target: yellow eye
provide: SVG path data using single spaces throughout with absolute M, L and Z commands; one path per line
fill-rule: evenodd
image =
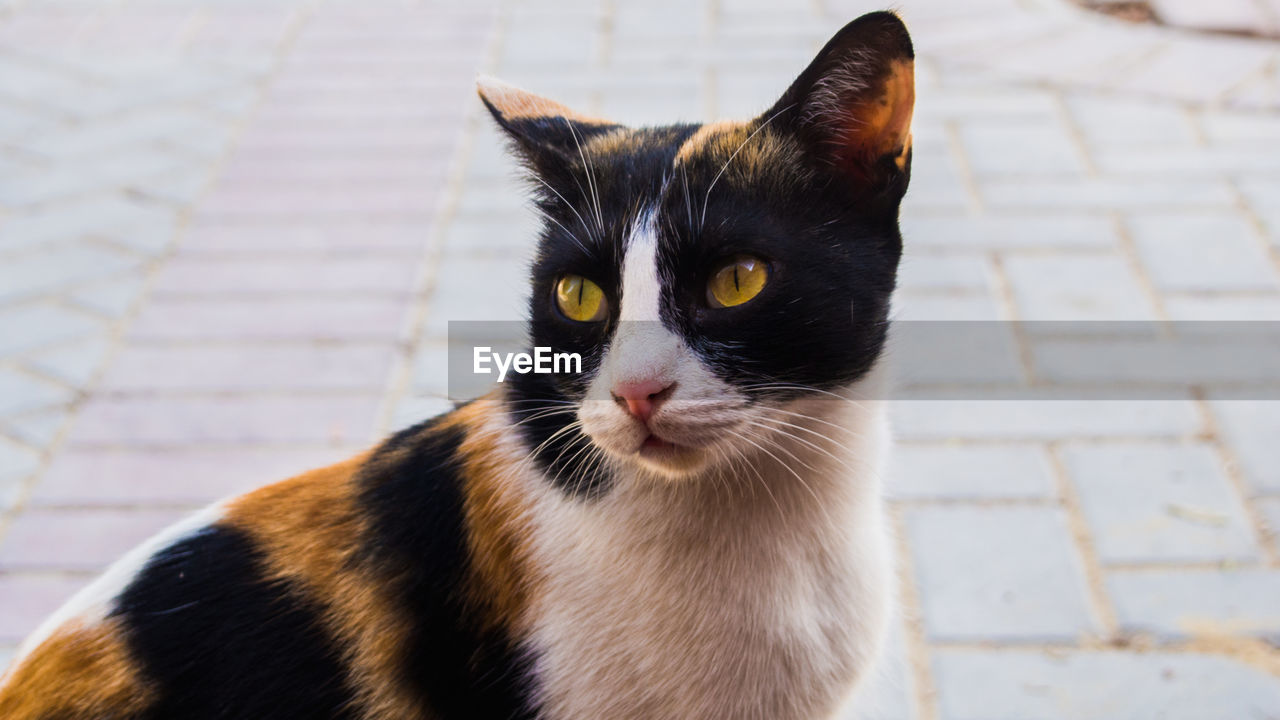
M 603 291 L 596 283 L 582 276 L 569 274 L 561 277 L 556 285 L 556 300 L 559 308 L 566 317 L 579 322 L 591 322 L 603 320 L 606 316 L 607 304 Z
M 749 301 L 761 292 L 768 279 L 768 271 L 766 263 L 757 257 L 741 255 L 732 258 L 713 272 L 708 283 L 707 300 L 712 307 L 721 308 L 739 305 Z

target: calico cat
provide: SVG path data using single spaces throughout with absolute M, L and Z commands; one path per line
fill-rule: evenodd
M 497 81 L 481 80 L 480 95 L 531 174 L 545 221 L 531 275 L 532 344 L 581 353 L 582 373 L 513 375 L 499 390 L 395 435 L 361 456 L 225 501 L 172 528 L 122 559 L 35 632 L 0 687 L 0 716 L 8 720 L 168 720 L 313 718 L 363 720 L 752 718 L 790 720 L 840 717 L 883 644 L 892 582 L 879 479 L 889 439 L 876 387 L 902 241 L 896 220 L 909 175 L 914 51 L 898 17 L 874 12 L 841 29 L 770 111 L 751 121 L 635 129 L 587 116 Z

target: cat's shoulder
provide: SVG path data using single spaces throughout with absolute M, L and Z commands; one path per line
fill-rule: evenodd
M 416 702 L 399 682 L 399 650 L 384 638 L 405 636 L 410 624 L 390 580 L 403 573 L 398 562 L 424 544 L 437 554 L 435 566 L 443 572 L 458 564 L 462 549 L 463 463 L 459 450 L 478 411 L 462 408 L 399 432 L 367 451 L 223 501 L 190 515 L 132 550 L 57 611 L 27 640 L 0 686 L 0 717 L 20 720 L 59 716 L 129 717 L 164 706 L 168 717 L 200 717 L 199 704 L 226 702 L 215 695 L 235 686 L 249 691 L 239 699 L 246 717 L 343 717 L 343 707 L 407 708 Z

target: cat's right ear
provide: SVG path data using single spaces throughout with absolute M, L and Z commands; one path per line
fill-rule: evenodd
M 479 96 L 498 124 L 511 138 L 522 157 L 536 172 L 544 162 L 578 158 L 586 138 L 623 127 L 616 123 L 579 113 L 559 103 L 488 76 L 482 76 L 476 80 Z
M 817 164 L 854 183 L 858 190 L 889 191 L 900 196 L 908 180 L 911 143 L 910 129 L 914 105 L 914 50 L 905 24 L 892 12 L 876 12 L 861 16 L 847 25 L 832 38 L 774 106 L 758 120 L 794 133 Z

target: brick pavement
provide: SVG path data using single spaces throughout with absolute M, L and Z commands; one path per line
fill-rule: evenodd
M 498 138 L 470 94 L 477 69 L 630 123 L 750 114 L 767 105 L 838 25 L 875 4 L 851 0 L 694 0 L 471 3 L 142 1 L 103 4 L 0 0 L 0 656 L 0 663 L 33 625 L 119 551 L 172 517 L 221 496 L 339 457 L 389 430 L 442 410 L 446 320 L 518 318 L 532 222 Z M 889 486 L 899 535 L 904 622 L 895 632 L 891 667 L 869 718 L 1274 717 L 1280 706 L 1280 553 L 1280 405 L 1191 394 L 1178 401 L 900 402 L 894 408 L 900 444 Z M 1110 23 L 1054 0 L 901 3 L 920 52 L 915 174 L 902 219 L 907 245 L 897 316 L 918 319 L 1280 319 L 1280 110 L 1276 45 Z

